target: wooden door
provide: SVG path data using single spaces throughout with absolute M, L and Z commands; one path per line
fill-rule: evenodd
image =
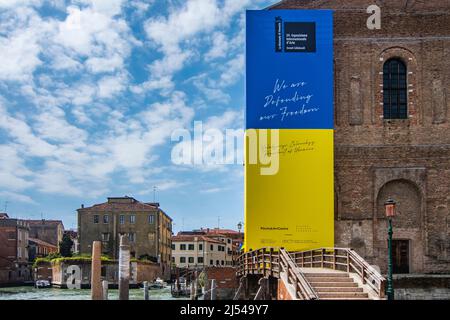
M 409 240 L 393 240 L 392 246 L 393 264 L 393 274 L 400 274 L 409 273 Z

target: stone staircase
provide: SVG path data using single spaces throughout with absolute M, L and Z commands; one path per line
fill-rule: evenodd
M 359 284 L 351 277 L 349 273 L 331 270 L 322 269 L 306 270 L 306 271 L 302 269 L 303 273 L 305 274 L 306 278 L 321 300 L 370 300 L 369 294 L 365 291 L 364 287 Z

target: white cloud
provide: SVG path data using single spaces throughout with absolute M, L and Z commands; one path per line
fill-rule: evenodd
M 115 70 L 123 68 L 124 61 L 122 56 L 118 54 L 113 54 L 112 56 L 104 57 L 92 57 L 87 60 L 86 63 L 87 68 L 93 73 L 113 72 Z
M 233 59 L 227 62 L 225 66 L 222 75 L 221 73 L 220 82 L 217 84 L 221 87 L 225 87 L 230 85 L 236 82 L 244 73 L 245 65 L 245 61 L 244 54 L 239 54 Z
M 82 0 L 79 2 L 86 4 L 91 5 L 94 11 L 104 14 L 108 16 L 113 16 L 117 15 L 121 13 L 121 8 L 123 4 L 124 0 Z
M 171 76 L 182 69 L 189 60 L 194 54 L 192 39 L 199 35 L 211 32 L 216 28 L 222 26 L 227 26 L 231 18 L 251 2 L 250 0 L 241 1 L 229 0 L 222 3 L 215 0 L 189 0 L 180 8 L 172 9 L 167 17 L 150 18 L 145 24 L 145 30 L 149 39 L 154 43 L 154 47 L 158 48 L 163 55 L 161 59 L 157 60 L 150 65 L 151 80 L 162 76 Z M 221 48 L 226 40 L 220 33 L 216 33 L 213 38 L 216 42 L 213 46 L 212 50 L 206 55 L 208 59 L 225 56 L 225 49 Z
M 9 145 L 0 145 L 0 188 L 4 189 L 17 191 L 18 190 L 23 190 L 34 185 L 28 178 L 33 174 L 25 165 L 23 160 L 18 153 L 15 146 Z
M 37 67 L 41 65 L 42 61 L 38 55 L 42 52 L 40 43 L 41 39 L 52 29 L 52 22 L 44 22 L 33 9 L 24 7 L 19 7 L 13 10 L 8 10 L 0 13 L 0 26 L 3 34 L 0 38 L 0 80 L 17 81 L 29 81 Z
M 84 142 L 86 141 L 88 134 L 84 131 L 68 123 L 63 110 L 56 108 L 50 108 L 33 118 L 36 120 L 34 127 L 41 138 L 52 141 L 79 146 L 84 146 Z
M 119 33 L 123 31 L 127 31 L 126 25 L 122 24 L 120 20 L 116 20 L 106 15 L 89 8 L 82 9 L 72 6 L 67 9 L 68 16 L 65 21 L 61 22 L 58 28 L 58 32 L 55 38 L 56 42 L 73 51 L 80 55 L 89 56 L 107 53 L 117 51 L 122 52 L 128 48 L 125 40 L 121 38 Z
M 7 80 L 26 80 L 34 71 L 36 67 L 42 63 L 38 56 L 40 49 L 36 42 L 34 31 L 27 29 L 11 36 L 10 38 L 0 37 L 0 59 L 1 63 L 0 72 L 0 78 Z
M 174 84 L 171 78 L 167 76 L 157 78 L 146 81 L 138 85 L 133 86 L 130 88 L 133 93 L 138 94 L 143 94 L 144 92 L 156 90 L 161 90 L 166 93 L 172 89 L 174 88 Z
M 36 202 L 30 197 L 29 196 L 18 193 L 6 191 L 0 191 L 0 197 L 1 197 L 10 201 L 11 200 L 23 203 L 32 204 L 36 204 Z
M 132 7 L 132 8 L 136 9 L 136 13 L 140 14 L 141 15 L 145 14 L 148 9 L 153 5 L 154 1 L 155 0 L 131 0 L 127 2 L 128 7 Z
M 103 98 L 110 98 L 118 94 L 124 90 L 126 86 L 127 78 L 125 75 L 121 74 L 122 75 L 108 76 L 103 78 L 99 81 L 98 86 L 98 97 Z
M 0 129 L 2 129 L 26 150 L 27 153 L 34 156 L 50 156 L 55 150 L 54 146 L 50 144 L 44 140 L 38 137 L 34 134 L 29 126 L 24 120 L 18 119 L 9 115 L 4 107 L 0 103 Z
M 173 53 L 177 51 L 179 43 L 183 40 L 186 40 L 199 32 L 206 32 L 214 27 L 223 20 L 220 10 L 215 0 L 188 0 L 181 9 L 176 9 L 170 13 L 169 17 L 163 18 L 152 19 L 147 22 L 145 26 L 146 31 L 150 39 L 151 39 L 161 46 L 164 52 Z
M 0 8 L 13 8 L 18 6 L 25 5 L 32 6 L 30 5 L 38 6 L 42 4 L 43 2 L 43 0 L 0 0 Z
M 238 111 L 229 109 L 218 115 L 215 115 L 208 118 L 203 125 L 205 130 L 212 128 L 217 129 L 223 131 L 229 129 L 242 128 L 243 124 L 243 112 Z
M 208 188 L 206 189 L 202 189 L 201 192 L 204 193 L 210 194 L 213 193 L 217 193 L 222 192 L 227 189 L 223 188 Z
M 210 50 L 205 54 L 205 58 L 208 60 L 224 57 L 227 55 L 229 48 L 229 42 L 227 36 L 222 32 L 216 32 L 211 36 L 212 38 L 212 46 Z
M 38 6 L 41 2 L 10 1 L 8 8 L 0 13 L 0 61 L 5 62 L 0 65 L 0 90 L 7 88 L 6 81 L 18 81 L 17 89 L 2 93 L 8 97 L 6 107 L 0 104 L 0 143 L 7 143 L 0 146 L 0 187 L 23 201 L 29 200 L 22 193 L 30 190 L 53 194 L 63 194 L 81 197 L 95 197 L 105 193 L 114 185 L 117 174 L 126 182 L 124 186 L 146 185 L 151 181 L 161 190 L 178 187 L 183 184 L 167 175 L 170 165 L 162 170 L 159 160 L 166 161 L 164 151 L 170 142 L 170 135 L 174 129 L 191 127 L 194 116 L 194 107 L 188 102 L 202 97 L 183 94 L 172 76 L 183 69 L 189 61 L 205 59 L 205 54 L 199 47 L 210 39 L 214 44 L 206 56 L 207 61 L 222 59 L 213 67 L 218 77 L 214 82 L 206 75 L 190 82 L 211 102 L 229 103 L 230 97 L 223 89 L 238 80 L 242 73 L 243 55 L 235 54 L 243 48 L 237 45 L 242 39 L 242 31 L 235 35 L 228 32 L 231 17 L 239 13 L 248 1 L 187 0 L 181 7 L 170 7 L 167 17 L 151 18 L 144 25 L 148 41 L 144 44 L 136 40 L 122 13 L 123 6 L 148 10 L 153 2 L 135 0 L 127 3 L 119 0 L 72 0 L 66 9 L 64 1 L 55 0 L 50 2 L 68 15 L 63 18 L 49 17 L 41 18 L 31 4 Z M 145 68 L 151 73 L 147 80 L 130 87 L 133 71 L 127 70 L 132 49 L 140 49 L 144 45 L 151 63 Z M 242 113 L 228 109 L 206 119 L 205 128 L 241 127 Z M 158 89 L 159 95 L 143 101 L 129 93 L 140 94 Z M 226 169 L 219 167 L 205 167 L 202 171 Z M 154 53 L 162 55 L 159 59 L 154 59 Z M 5 1 L 1 1 L 0 6 L 5 8 Z

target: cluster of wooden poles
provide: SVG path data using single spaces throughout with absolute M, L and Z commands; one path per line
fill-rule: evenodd
M 105 280 L 101 281 L 101 249 L 102 243 L 99 241 L 94 241 L 92 248 L 91 277 L 91 300 L 108 300 L 108 293 L 109 283 Z M 130 265 L 130 248 L 127 237 L 123 235 L 120 237 L 119 258 L 119 300 L 129 300 Z M 203 290 L 203 299 L 217 300 L 217 290 L 216 281 L 212 278 L 210 288 L 207 290 Z M 193 300 L 197 300 L 200 295 L 199 292 L 200 286 L 198 282 L 198 277 L 196 276 L 194 281 L 191 282 L 190 291 L 190 298 Z M 143 282 L 144 292 L 144 300 L 149 300 L 149 282 Z
M 92 248 L 91 278 L 91 300 L 108 300 L 108 290 L 109 284 L 107 280 L 101 281 L 101 241 L 94 241 Z M 119 300 L 129 300 L 130 265 L 130 247 L 127 239 L 125 235 L 120 236 L 119 259 Z M 149 286 L 147 281 L 143 282 L 144 288 L 144 299 L 149 301 Z

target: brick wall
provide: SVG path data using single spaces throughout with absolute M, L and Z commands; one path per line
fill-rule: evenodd
M 49 280 L 51 283 L 53 274 L 53 269 L 51 263 L 45 262 L 40 262 L 33 270 L 33 275 L 34 281 L 41 280 Z
M 16 259 L 17 253 L 17 247 L 16 240 L 17 234 L 16 227 L 0 227 L 0 268 L 6 268 L 11 267 Z
M 382 30 L 369 30 L 366 26 L 367 17 L 366 8 L 374 2 L 370 0 L 308 1 L 287 0 L 278 5 L 274 9 L 334 9 L 335 89 L 335 218 L 335 245 L 353 248 L 369 261 L 386 271 L 387 242 L 386 220 L 383 215 L 383 205 L 386 195 L 398 200 L 398 216 L 394 223 L 394 239 L 408 240 L 410 247 L 409 257 L 410 273 L 450 273 L 450 162 L 450 39 L 450 2 L 437 0 L 401 2 L 397 1 L 379 2 L 382 14 Z M 408 118 L 403 120 L 383 120 L 383 108 L 382 75 L 384 62 L 390 58 L 399 58 L 406 64 L 408 81 Z
M 284 282 L 282 279 L 278 279 L 277 299 L 278 300 L 292 300 L 292 298 L 289 292 L 286 287 Z
M 138 263 L 137 266 L 137 282 L 140 283 L 147 281 L 151 282 L 158 278 L 158 277 L 163 278 L 163 276 L 160 269 L 159 264 L 153 263 Z
M 206 269 L 207 280 L 215 279 L 217 287 L 217 300 L 228 300 L 233 298 L 236 291 L 238 287 L 238 281 L 236 277 L 236 269 L 231 267 L 210 267 Z

